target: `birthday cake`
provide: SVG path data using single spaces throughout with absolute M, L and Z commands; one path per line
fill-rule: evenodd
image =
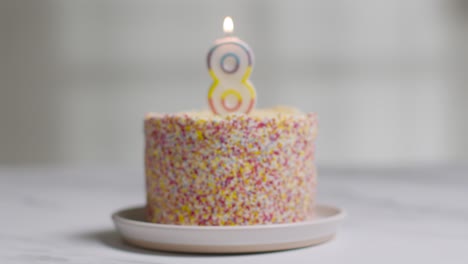
M 314 142 L 317 132 L 317 118 L 315 113 L 304 113 L 292 108 L 278 108 L 255 110 L 248 114 L 232 114 L 220 116 L 207 112 L 192 112 L 172 114 L 148 113 L 145 118 L 145 136 L 146 140 L 145 157 L 147 196 L 147 220 L 155 223 L 185 225 L 249 225 L 299 222 L 310 219 L 313 215 L 316 185 L 316 170 L 314 162 Z
M 249 78 L 253 68 L 253 53 L 249 46 L 237 37 L 231 35 L 233 27 L 232 19 L 226 17 L 224 26 L 226 37 L 216 40 L 207 57 L 208 70 L 213 82 L 208 93 L 208 102 L 211 111 L 168 114 L 148 113 L 145 118 L 145 159 L 147 198 L 146 212 L 148 221 L 163 224 L 220 226 L 229 225 L 246 225 L 292 223 L 308 220 L 313 217 L 316 185 L 316 170 L 314 162 L 314 143 L 317 132 L 317 118 L 315 113 L 303 113 L 291 107 L 281 107 L 259 110 L 255 110 L 256 92 Z

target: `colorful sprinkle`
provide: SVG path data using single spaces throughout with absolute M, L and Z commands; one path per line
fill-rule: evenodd
M 165 224 L 192 225 L 246 225 L 299 222 L 312 218 L 316 185 L 316 170 L 314 162 L 314 143 L 317 132 L 317 117 L 315 113 L 304 114 L 293 109 L 279 108 L 268 110 L 256 110 L 249 114 L 233 114 L 225 116 L 216 116 L 208 113 L 148 114 L 145 119 L 145 134 L 146 138 L 145 157 L 147 192 L 147 221 Z

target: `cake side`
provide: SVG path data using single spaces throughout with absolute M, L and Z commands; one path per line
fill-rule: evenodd
M 152 222 L 167 224 L 198 225 L 246 225 L 296 222 L 306 220 L 311 217 L 315 200 L 316 172 L 314 161 L 314 143 L 317 132 L 317 117 L 315 113 L 305 114 L 291 108 L 277 108 L 266 110 L 256 110 L 248 115 L 236 114 L 225 116 L 216 116 L 206 112 L 170 114 L 147 114 L 145 118 L 145 156 L 147 199 L 147 219 Z

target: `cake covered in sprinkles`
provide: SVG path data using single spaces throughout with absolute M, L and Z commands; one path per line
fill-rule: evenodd
M 316 168 L 314 162 L 314 144 L 317 133 L 317 117 L 315 113 L 303 113 L 293 108 L 280 107 L 271 109 L 255 110 L 248 114 L 231 114 L 224 116 L 215 115 L 209 112 L 191 112 L 172 114 L 164 114 L 150 113 L 145 116 L 145 157 L 147 200 L 147 221 L 163 224 L 214 226 L 233 225 L 251 225 L 301 222 L 312 218 L 315 199 L 316 181 Z

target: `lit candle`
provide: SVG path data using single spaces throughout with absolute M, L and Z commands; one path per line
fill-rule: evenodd
M 214 45 L 210 50 L 207 57 L 207 61 L 209 73 L 213 80 L 213 82 L 209 90 L 208 97 L 210 107 L 213 113 L 221 115 L 232 113 L 248 113 L 254 108 L 256 100 L 256 94 L 255 89 L 249 80 L 253 67 L 253 52 L 245 42 L 232 35 L 234 26 L 231 18 L 227 16 L 224 20 L 223 27 L 225 33 L 225 37 L 215 41 Z

